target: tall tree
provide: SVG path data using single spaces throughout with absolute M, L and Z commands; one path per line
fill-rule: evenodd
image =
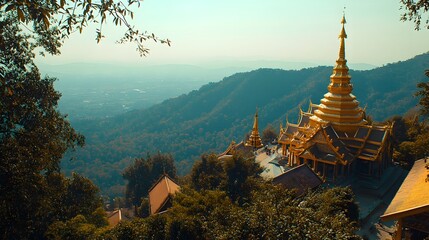
M 424 117 L 428 117 L 429 115 L 429 82 L 421 82 L 416 86 L 420 89 L 415 93 L 415 96 L 420 97 L 419 102 L 420 108 L 420 112 Z M 426 71 L 428 77 L 429 79 L 429 70 Z
M 191 171 L 191 183 L 194 188 L 198 190 L 220 190 L 225 191 L 232 200 L 242 203 L 246 202 L 251 192 L 257 186 L 254 182 L 260 180 L 259 174 L 264 170 L 251 158 L 246 158 L 239 154 L 233 156 L 229 158 L 220 159 L 214 154 L 209 155 L 203 155 L 201 160 L 196 162 Z
M 60 172 L 60 161 L 65 151 L 78 145 L 83 145 L 84 141 L 83 137 L 76 133 L 64 116 L 58 112 L 57 107 L 60 94 L 54 90 L 53 83 L 55 79 L 47 77 L 41 78 L 39 71 L 33 62 L 35 45 L 29 41 L 29 36 L 22 33 L 15 18 L 14 14 L 6 14 L 0 11 L 0 132 L 0 191 L 4 194 L 0 194 L 0 202 L 2 206 L 0 210 L 0 233 L 3 238 L 32 238 L 39 237 L 51 218 L 45 210 L 51 203 L 52 190 L 56 189 L 49 180 L 52 175 Z
M 0 204 L 0 237 L 4 239 L 41 239 L 47 227 L 52 221 L 70 217 L 80 212 L 88 212 L 101 203 L 96 200 L 97 188 L 88 180 L 76 175 L 70 182 L 60 173 L 60 161 L 66 150 L 85 143 L 83 137 L 76 133 L 64 116 L 58 112 L 57 107 L 60 94 L 54 90 L 53 83 L 56 79 L 48 77 L 41 78 L 40 73 L 33 61 L 36 49 L 52 54 L 59 54 L 63 40 L 76 30 L 81 31 L 90 24 L 99 24 L 96 34 L 97 42 L 103 38 L 102 27 L 109 18 L 117 25 L 126 26 L 127 32 L 119 42 L 135 42 L 141 55 L 147 54 L 149 50 L 142 45 L 145 40 L 151 39 L 169 44 L 169 40 L 158 39 L 155 35 L 137 31 L 128 21 L 133 15 L 130 6 L 139 6 L 140 0 L 123 1 L 119 0 L 101 1 L 81 0 L 40 0 L 0 0 L 0 174 Z M 57 210 L 52 206 L 58 206 Z
M 263 130 L 261 139 L 264 144 L 268 144 L 272 142 L 273 140 L 277 139 L 278 136 L 274 127 L 270 124 L 268 124 L 266 128 Z
M 429 29 L 429 0 L 417 0 L 419 1 L 411 0 L 401 0 L 402 6 L 406 12 L 402 15 L 401 20 L 406 21 L 414 21 L 415 25 L 415 30 L 420 30 L 421 25 L 424 24 L 426 29 Z M 421 111 L 422 115 L 427 117 L 429 114 L 429 82 L 421 82 L 416 86 L 420 89 L 415 95 L 420 97 L 419 103 L 421 107 Z M 429 78 L 429 69 L 425 71 L 425 75 Z M 422 20 L 422 16 L 424 19 L 426 14 L 426 20 Z
M 218 157 L 214 154 L 205 154 L 201 156 L 201 160 L 196 161 L 194 164 L 190 174 L 191 182 L 192 187 L 199 191 L 202 190 L 213 190 L 219 188 L 222 182 L 226 181 L 226 176 L 225 176 L 223 167 Z
M 416 116 L 409 118 L 395 117 L 390 121 L 394 121 L 393 130 L 392 128 L 395 141 L 394 142 L 394 150 L 393 157 L 395 161 L 399 163 L 404 167 L 410 169 L 413 165 L 414 161 L 423 158 L 429 154 L 429 127 L 427 121 L 423 121 L 419 120 L 419 115 L 414 115 Z M 422 113 L 424 109 L 422 106 Z
M 135 206 L 140 206 L 141 199 L 148 196 L 148 192 L 151 187 L 163 174 L 168 174 L 172 179 L 176 178 L 176 168 L 174 164 L 174 160 L 170 154 L 162 154 L 158 152 L 156 155 L 152 156 L 148 154 L 147 158 L 135 159 L 134 163 L 125 169 L 123 173 L 123 177 L 128 181 L 126 187 L 126 198 L 128 202 Z

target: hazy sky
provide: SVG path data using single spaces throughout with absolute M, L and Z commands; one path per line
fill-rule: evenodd
M 274 0 L 255 1 L 251 0 L 205 0 L 145 0 L 135 14 L 134 25 L 162 37 L 168 38 L 173 42 L 171 47 L 151 42 L 146 43 L 151 50 L 149 57 L 140 58 L 133 44 L 123 45 L 115 44 L 115 40 L 119 39 L 123 31 L 108 24 L 104 33 L 108 37 L 99 44 L 95 42 L 95 27 L 86 29 L 83 34 L 73 34 L 65 43 L 60 56 L 39 58 L 38 62 L 53 64 L 76 62 L 95 62 L 134 63 L 143 65 L 160 64 L 185 64 L 208 65 L 219 61 L 230 65 L 235 61 L 275 61 L 308 62 L 333 65 L 338 53 L 338 35 L 341 28 L 340 22 L 344 6 L 347 21 L 346 30 L 348 37 L 346 44 L 346 57 L 350 63 L 366 63 L 379 66 L 383 64 L 408 59 L 429 50 L 429 30 L 414 31 L 414 22 L 400 22 L 401 11 L 399 0 L 363 0 L 359 1 L 319 0 L 296 1 Z

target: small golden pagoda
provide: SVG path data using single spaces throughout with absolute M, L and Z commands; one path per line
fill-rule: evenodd
M 231 157 L 236 154 L 240 154 L 244 156 L 249 157 L 255 156 L 255 152 L 258 148 L 262 148 L 263 146 L 260 135 L 259 136 L 258 117 L 258 110 L 256 110 L 252 131 L 250 135 L 247 140 L 239 142 L 238 144 L 234 141 L 232 141 L 225 151 L 219 154 L 218 157 L 220 159 L 227 158 Z
M 365 111 L 359 107 L 359 103 L 352 93 L 353 87 L 350 82 L 351 78 L 345 55 L 345 38 L 347 37 L 344 26 L 346 22 L 344 15 L 341 21 L 342 27 L 339 37 L 340 43 L 339 56 L 333 69 L 333 73 L 330 77 L 330 83 L 328 87 L 328 91 L 321 100 L 320 104 L 314 104 L 310 102 L 308 110 L 304 111 L 300 109 L 299 120 L 297 124 L 292 124 L 287 121 L 286 126 L 280 129 L 279 142 L 282 146 L 282 154 L 287 160 L 288 165 L 292 167 L 305 163 L 309 165 L 313 170 L 329 180 L 336 180 L 337 176 L 348 176 L 352 170 L 365 175 L 375 175 L 380 176 L 382 171 L 387 167 L 391 158 L 392 148 L 390 140 L 391 136 L 391 125 L 378 126 L 369 124 L 365 119 Z
M 245 144 L 246 147 L 261 148 L 263 145 L 259 134 L 258 125 L 258 112 L 257 109 L 254 118 L 254 122 L 251 134 L 249 138 L 247 140 Z

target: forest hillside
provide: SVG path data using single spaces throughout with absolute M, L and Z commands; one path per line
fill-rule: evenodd
M 123 182 L 121 172 L 135 158 L 159 151 L 166 153 L 172 153 L 180 174 L 187 173 L 195 160 L 204 152 L 219 152 L 226 148 L 233 140 L 238 142 L 251 130 L 253 118 L 256 108 L 259 108 L 259 124 L 261 132 L 269 123 L 278 129 L 280 123 L 285 123 L 287 116 L 290 122 L 296 122 L 300 105 L 306 111 L 310 100 L 314 103 L 319 103 L 329 84 L 329 77 L 332 73 L 332 67 L 321 66 L 299 70 L 263 69 L 233 74 L 219 82 L 206 84 L 199 89 L 142 110 L 136 110 L 107 119 L 94 121 L 81 121 L 74 124 L 76 129 L 86 136 L 86 146 L 73 154 L 74 160 L 63 160 L 63 169 L 67 172 L 75 171 L 91 178 L 103 190 L 111 193 L 119 192 Z M 389 64 L 375 69 L 364 71 L 350 71 L 354 88 L 353 93 L 357 98 L 361 107 L 366 107 L 366 112 L 376 121 L 382 121 L 394 115 L 400 115 L 405 113 L 417 104 L 417 99 L 412 95 L 417 91 L 416 84 L 425 80 L 424 69 L 429 65 L 429 52 L 405 61 Z

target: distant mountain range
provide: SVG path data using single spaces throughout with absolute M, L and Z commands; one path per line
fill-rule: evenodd
M 239 72 L 247 72 L 259 67 L 269 68 L 298 69 L 319 66 L 314 63 L 304 62 L 270 61 L 241 61 L 214 60 L 198 63 L 198 65 L 176 64 L 150 65 L 146 63 L 129 64 L 123 63 L 72 63 L 53 65 L 39 64 L 42 73 L 59 78 L 55 83 L 56 88 L 62 95 L 59 106 L 61 111 L 68 114 L 72 122 L 81 119 L 96 119 L 110 117 L 132 110 L 146 108 L 161 102 L 166 99 L 178 96 L 198 88 L 207 83 L 220 81 L 223 77 Z M 351 64 L 352 69 L 368 70 L 376 67 L 371 64 Z
M 232 140 L 239 141 L 251 130 L 253 118 L 256 108 L 259 108 L 259 120 L 261 131 L 270 123 L 277 128 L 281 122 L 284 123 L 287 115 L 291 122 L 296 121 L 300 105 L 305 111 L 310 100 L 314 103 L 319 103 L 329 84 L 329 77 L 332 73 L 332 67 L 323 66 L 298 70 L 260 69 L 249 72 L 237 73 L 223 79 L 222 81 L 205 85 L 199 89 L 142 110 L 136 110 L 100 121 L 79 121 L 74 126 L 86 136 L 87 146 L 75 152 L 76 161 L 64 161 L 64 170 L 69 171 L 76 171 L 90 177 L 105 191 L 116 194 L 123 183 L 120 173 L 135 157 L 144 157 L 149 152 L 159 151 L 172 153 L 182 174 L 187 173 L 195 160 L 204 152 L 221 152 Z M 366 107 L 366 112 L 377 121 L 382 121 L 394 115 L 402 115 L 417 104 L 418 100 L 413 96 L 418 82 L 427 81 L 423 71 L 429 68 L 429 52 L 409 60 L 390 64 L 370 70 L 362 71 L 350 71 L 354 88 L 353 94 L 356 95 L 361 107 Z

